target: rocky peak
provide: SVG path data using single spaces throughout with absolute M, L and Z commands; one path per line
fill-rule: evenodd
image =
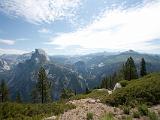
M 137 52 L 131 49 L 126 52 L 130 53 L 137 53 Z
M 44 63 L 50 60 L 49 59 L 49 58 L 44 50 L 40 49 L 35 49 L 35 52 L 32 53 L 31 60 L 35 61 L 37 63 Z
M 45 51 L 42 49 L 35 49 L 35 53 L 37 54 L 41 54 L 46 55 Z
M 120 53 L 122 54 L 139 54 L 139 53 L 133 50 L 129 50 L 127 51 Z

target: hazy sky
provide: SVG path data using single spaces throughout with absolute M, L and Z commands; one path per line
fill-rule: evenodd
M 20 54 L 33 51 L 36 48 L 42 48 L 49 54 L 83 54 L 92 52 L 111 51 L 124 51 L 130 49 L 142 52 L 153 53 L 160 54 L 160 0 L 0 0 L 0 54 Z

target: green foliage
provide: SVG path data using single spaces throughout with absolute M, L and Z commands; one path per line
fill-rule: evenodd
M 111 113 L 107 113 L 109 114 L 105 114 L 101 119 L 102 120 L 114 120 L 113 114 Z
M 142 77 L 146 75 L 147 74 L 146 67 L 146 63 L 144 59 L 144 58 L 141 59 L 140 68 L 140 74 Z
M 128 104 L 128 105 L 132 103 L 132 101 L 137 101 L 137 103 L 155 104 L 156 104 L 160 102 L 160 88 L 159 90 L 160 82 L 160 73 L 151 74 L 144 77 L 136 80 L 128 81 L 128 85 L 125 87 L 120 88 L 122 89 L 118 89 L 111 94 L 111 95 L 106 98 L 106 102 L 114 106 L 122 105 L 124 104 Z
M 87 94 L 81 94 L 74 96 L 71 98 L 72 100 L 76 99 L 77 100 L 81 99 L 90 98 L 99 99 L 100 101 L 105 103 L 106 97 L 107 95 L 108 97 L 108 92 L 104 89 L 94 89 L 96 90 L 92 90 L 91 93 Z
M 101 82 L 100 88 L 107 88 L 107 83 L 105 82 L 107 82 L 105 77 Z
M 138 111 L 133 111 L 133 118 L 140 118 L 140 112 Z
M 122 71 L 121 70 L 119 71 L 116 73 L 116 72 L 112 75 L 108 77 L 105 77 L 102 81 L 100 87 L 103 88 L 109 89 L 113 89 L 116 83 L 123 79 L 122 75 Z
M 118 83 L 120 83 L 122 87 L 126 87 L 128 85 L 128 81 L 127 80 L 123 80 Z
M 0 93 L 1 101 L 0 99 L 1 102 L 5 102 L 9 99 L 8 95 L 9 97 L 9 92 L 8 87 L 5 81 L 6 80 L 1 80 L 0 87 Z
M 132 120 L 132 117 L 131 116 L 127 116 L 126 119 L 127 120 Z
M 139 111 L 141 115 L 146 115 L 144 116 L 148 115 L 149 110 L 148 109 L 147 105 L 143 104 L 138 106 L 138 111 Z
M 159 120 L 158 115 L 154 112 L 149 111 L 148 114 L 148 118 L 149 116 L 150 120 Z
M 5 120 L 3 119 L 8 120 L 39 120 L 46 117 L 54 115 L 58 115 L 62 113 L 67 110 L 74 108 L 76 107 L 70 104 L 66 104 L 62 102 L 60 103 L 61 102 L 57 102 L 46 104 L 28 104 L 12 103 L 7 102 L 5 103 L 0 103 L 0 120 Z
M 128 114 L 129 116 L 130 112 L 130 107 L 126 106 L 123 106 L 123 110 L 124 114 Z
M 41 67 L 38 73 L 38 79 L 37 88 L 41 98 L 41 102 L 44 103 L 50 101 L 51 97 L 51 95 L 50 90 L 51 86 L 49 82 L 44 68 L 42 67 Z
M 111 89 L 115 86 L 112 84 L 114 84 L 111 76 L 104 78 L 101 83 L 101 88 Z
M 93 113 L 89 112 L 88 114 L 87 112 L 87 120 L 93 120 Z
M 75 94 L 71 89 L 67 89 L 65 88 L 61 91 L 61 95 L 60 98 L 63 99 L 68 99 L 74 96 Z
M 125 80 L 130 80 L 139 78 L 138 77 L 137 70 L 133 59 L 131 58 L 133 57 L 129 57 L 126 62 L 124 66 L 123 67 L 124 76 Z

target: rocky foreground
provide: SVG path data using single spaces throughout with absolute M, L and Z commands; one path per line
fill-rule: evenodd
M 129 115 L 123 113 L 125 112 L 119 108 L 113 107 L 100 103 L 100 100 L 96 100 L 91 98 L 86 98 L 88 99 L 84 99 L 69 101 L 69 103 L 74 104 L 76 107 L 77 108 L 64 112 L 65 113 L 61 115 L 58 117 L 54 116 L 44 119 L 47 120 L 78 120 L 87 120 L 87 113 L 93 113 L 93 120 L 100 120 L 103 116 L 104 115 L 108 113 L 112 113 L 114 116 L 114 120 L 126 120 Z M 150 110 L 154 111 L 158 114 L 160 114 L 160 113 L 158 113 L 160 110 L 160 105 L 156 105 L 158 106 L 153 106 Z M 133 118 L 133 120 L 149 120 L 149 118 L 148 118 L 144 116 L 144 117 L 137 118 Z M 131 111 L 133 111 L 132 109 Z
M 86 120 L 87 118 L 87 113 L 93 113 L 93 116 L 94 120 L 99 120 L 101 116 L 108 112 L 114 112 L 114 108 L 103 104 L 102 103 L 101 104 L 99 100 L 95 100 L 90 98 L 86 99 L 83 99 L 70 101 L 70 103 L 71 103 L 75 105 L 76 105 L 76 109 L 71 110 L 66 112 L 62 115 L 60 116 L 60 120 Z M 123 112 L 121 111 L 118 109 L 119 112 Z

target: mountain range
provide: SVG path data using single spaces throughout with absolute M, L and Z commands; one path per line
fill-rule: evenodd
M 160 71 L 160 55 L 147 54 L 141 53 L 131 50 L 123 52 L 115 53 L 104 52 L 85 55 L 71 56 L 55 55 L 57 56 L 48 56 L 43 49 L 35 49 L 35 51 L 26 54 L 18 55 L 0 55 L 0 79 L 4 79 L 7 81 L 9 88 L 11 98 L 15 99 L 16 91 L 20 91 L 23 101 L 29 101 L 31 92 L 37 81 L 37 74 L 40 67 L 42 66 L 45 68 L 48 78 L 52 84 L 52 96 L 54 99 L 58 99 L 60 95 L 62 88 L 69 88 L 77 93 L 81 93 L 85 91 L 86 87 L 91 88 L 98 86 L 103 78 L 104 77 L 112 74 L 120 69 L 122 65 L 127 59 L 130 55 L 134 60 L 139 72 L 140 61 L 143 56 L 146 62 L 147 72 L 155 72 Z

